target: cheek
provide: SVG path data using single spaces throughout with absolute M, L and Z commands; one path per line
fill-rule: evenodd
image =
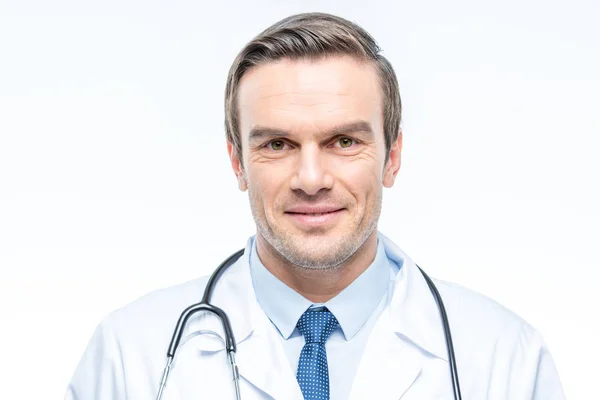
M 379 163 L 363 162 L 352 162 L 339 165 L 336 169 L 341 172 L 335 175 L 342 185 L 355 199 L 359 208 L 365 207 L 367 203 L 373 202 L 382 182 L 382 172 L 379 168 Z
M 381 181 L 381 173 L 375 168 L 370 168 L 363 166 L 352 167 L 346 166 L 344 174 L 338 175 L 341 185 L 352 197 L 356 207 L 355 214 L 356 218 L 362 218 L 367 214 L 369 214 L 373 204 L 377 201 L 380 188 L 379 184 Z
M 248 168 L 247 176 L 250 189 L 254 201 L 263 204 L 267 212 L 274 204 L 276 205 L 278 199 L 285 188 L 287 183 L 287 177 L 285 173 L 285 169 L 278 166 L 270 165 L 255 165 Z

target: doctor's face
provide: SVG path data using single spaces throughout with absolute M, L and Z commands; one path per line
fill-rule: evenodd
M 381 208 L 383 186 L 392 186 L 400 164 L 401 137 L 393 144 L 387 164 L 383 128 L 382 98 L 379 79 L 374 66 L 341 56 L 315 60 L 283 60 L 262 65 L 249 70 L 240 81 L 238 101 L 239 125 L 242 142 L 242 160 L 238 159 L 230 144 L 228 149 L 241 190 L 248 190 L 251 208 L 257 226 L 258 242 L 293 264 L 303 268 L 323 269 L 336 267 L 351 257 L 375 233 Z

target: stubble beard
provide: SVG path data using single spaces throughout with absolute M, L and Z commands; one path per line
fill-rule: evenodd
M 380 189 L 371 210 L 366 210 L 363 220 L 358 222 L 357 226 L 351 226 L 345 235 L 321 241 L 320 251 L 315 254 L 310 247 L 309 241 L 304 241 L 300 235 L 294 235 L 289 232 L 278 230 L 269 222 L 261 202 L 255 200 L 259 196 L 255 197 L 252 189 L 249 185 L 248 190 L 251 211 L 257 227 L 257 231 L 276 252 L 289 263 L 301 269 L 314 270 L 331 270 L 339 268 L 359 250 L 376 229 L 382 206 L 382 190 Z

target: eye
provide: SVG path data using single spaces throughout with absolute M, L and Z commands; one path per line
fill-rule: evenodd
M 274 140 L 270 142 L 269 142 L 267 146 L 271 149 L 276 151 L 284 149 L 285 145 L 284 141 L 280 140 Z
M 351 147 L 354 143 L 354 140 L 351 138 L 347 137 L 343 137 L 338 140 L 339 145 L 343 148 L 347 148 Z

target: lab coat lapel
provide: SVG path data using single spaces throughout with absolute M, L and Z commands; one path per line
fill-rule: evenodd
M 302 399 L 301 393 L 282 346 L 274 335 L 278 334 L 258 304 L 254 291 L 249 266 L 249 256 L 253 239 L 249 239 L 244 254 L 221 277 L 215 288 L 212 303 L 225 311 L 229 317 L 237 344 L 236 359 L 241 379 L 248 381 L 251 385 L 275 399 Z M 224 353 L 224 335 L 221 323 L 214 315 L 203 313 L 199 317 L 190 322 L 187 331 L 189 339 L 193 338 L 195 345 L 206 355 L 217 352 Z
M 239 346 L 237 359 L 241 376 L 274 399 L 302 400 L 303 398 L 298 384 L 289 363 L 288 358 L 279 340 L 276 336 L 278 333 L 262 310 L 256 309 L 253 322 L 254 329 L 251 337 Z
M 350 400 L 358 400 L 376 398 L 380 400 L 386 400 L 399 399 L 414 382 L 422 368 L 422 356 L 417 349 L 399 338 L 394 331 L 392 321 L 392 315 L 387 309 L 380 317 L 373 329 L 362 357 L 351 391 Z
M 392 324 L 394 332 L 402 339 L 412 343 L 427 355 L 439 358 L 447 361 L 447 355 L 443 325 L 441 321 L 440 314 L 435 300 L 423 276 L 414 262 L 392 242 L 381 234 L 388 258 L 401 267 L 396 277 L 393 293 L 389 308 L 392 316 Z
M 381 400 L 402 398 L 417 379 L 427 357 L 436 357 L 447 361 L 447 357 L 442 325 L 436 303 L 423 277 L 414 262 L 388 239 L 380 234 L 389 259 L 401 267 L 393 283 L 389 305 L 379 318 L 372 331 L 363 355 L 352 389 L 351 400 L 357 400 L 367 398 L 376 398 Z

